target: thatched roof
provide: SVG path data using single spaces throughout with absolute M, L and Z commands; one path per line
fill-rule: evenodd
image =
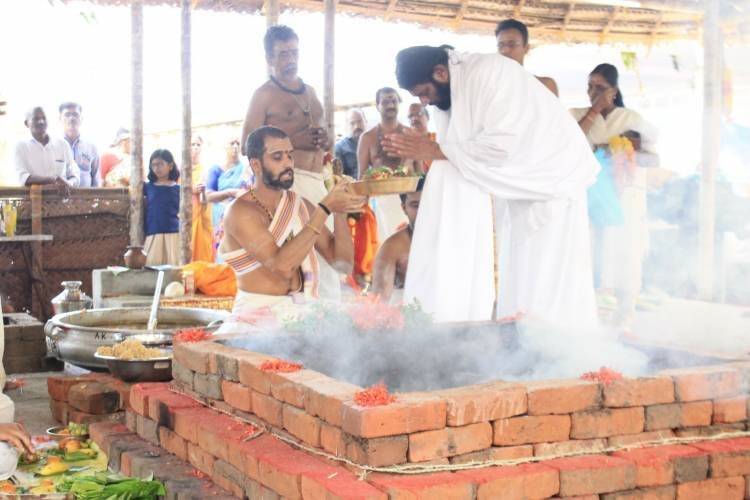
M 522 21 L 528 25 L 535 43 L 554 42 L 632 43 L 649 44 L 675 40 L 700 38 L 704 0 L 454 0 L 338 0 L 337 11 L 377 19 L 409 22 L 428 27 L 434 27 L 469 33 L 492 34 L 497 21 L 508 18 L 514 18 Z M 725 35 L 729 38 L 750 38 L 750 0 L 705 0 L 722 2 Z M 264 9 L 263 0 L 193 0 L 193 8 L 220 11 L 232 11 L 240 13 L 261 13 Z M 324 0 L 279 0 L 281 10 L 323 11 Z M 131 0 L 88 0 L 94 3 L 109 5 L 129 5 Z M 146 5 L 179 5 L 179 0 L 143 0 Z

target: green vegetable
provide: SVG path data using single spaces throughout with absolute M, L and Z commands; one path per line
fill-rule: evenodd
M 92 476 L 74 477 L 68 477 L 58 488 L 59 492 L 75 494 L 77 500 L 154 500 L 167 494 L 163 484 L 159 481 L 155 481 L 152 477 L 143 480 L 104 473 L 98 473 Z
M 89 453 L 82 451 L 75 451 L 77 452 L 65 453 L 64 456 L 64 460 L 67 462 L 86 460 L 96 458 L 97 454 L 95 453 Z

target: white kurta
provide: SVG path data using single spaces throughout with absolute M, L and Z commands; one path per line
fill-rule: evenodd
M 448 112 L 434 110 L 438 142 L 448 161 L 434 161 L 425 183 L 412 244 L 405 287 L 405 300 L 416 299 L 438 321 L 474 321 L 491 319 L 495 300 L 493 238 L 493 217 L 501 245 L 499 315 L 504 316 L 519 313 L 555 324 L 594 325 L 596 320 L 586 205 L 586 188 L 593 183 L 599 167 L 582 132 L 560 101 L 517 63 L 498 54 L 458 54 L 449 50 L 452 107 Z

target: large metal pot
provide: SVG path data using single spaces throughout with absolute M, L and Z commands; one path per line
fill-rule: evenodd
M 85 310 L 59 314 L 50 319 L 45 326 L 48 353 L 58 359 L 89 368 L 107 368 L 104 360 L 95 358 L 94 354 L 100 346 L 111 346 L 131 336 L 144 334 L 149 314 L 149 308 L 139 307 L 137 308 L 114 308 Z M 229 313 L 225 311 L 196 308 L 162 308 L 158 312 L 158 323 L 164 327 L 158 326 L 152 333 L 171 335 L 179 330 L 195 327 L 201 327 L 208 331 L 216 330 Z

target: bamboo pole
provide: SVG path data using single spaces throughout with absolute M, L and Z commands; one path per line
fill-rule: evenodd
M 720 2 L 713 0 L 704 0 L 705 8 L 703 36 L 704 48 L 704 99 L 702 153 L 702 169 L 700 199 L 699 234 L 698 281 L 697 285 L 699 297 L 704 300 L 711 300 L 714 295 L 714 283 L 713 276 L 715 253 L 715 173 L 719 157 L 722 102 L 723 52 L 720 22 Z
M 181 264 L 189 264 L 192 258 L 192 225 L 193 209 L 191 145 L 191 0 L 181 0 L 181 67 L 182 101 L 183 118 L 182 123 L 182 169 L 180 179 L 180 220 L 179 224 L 180 258 Z
M 279 4 L 279 0 L 266 0 L 266 13 L 267 27 L 271 27 L 278 24 L 279 15 L 280 13 Z
M 325 0 L 325 18 L 324 57 L 324 108 L 327 132 L 332 151 L 335 140 L 335 119 L 334 96 L 334 73 L 335 51 L 335 19 L 337 0 Z
M 130 200 L 130 224 L 129 239 L 131 245 L 142 245 L 144 240 L 143 229 L 144 220 L 143 181 L 143 9 L 142 0 L 133 0 L 131 4 L 131 166 L 129 190 Z

